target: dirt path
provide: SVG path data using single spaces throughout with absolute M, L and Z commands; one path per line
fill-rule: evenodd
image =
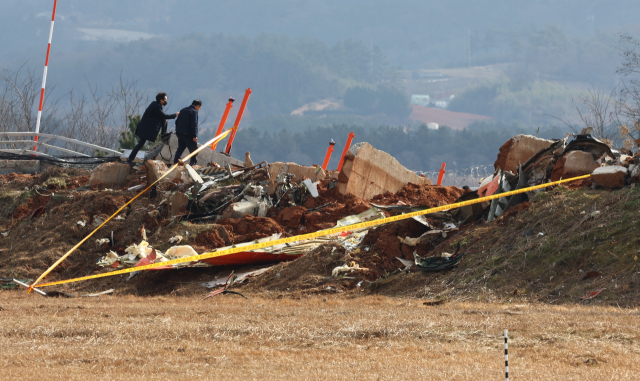
M 422 306 L 422 300 L 373 296 L 353 298 L 340 296 L 316 296 L 299 299 L 274 299 L 268 294 L 248 294 L 248 300 L 232 295 L 214 297 L 205 301 L 191 297 L 155 297 L 109 296 L 99 298 L 48 299 L 18 291 L 0 292 L 0 344 L 3 349 L 0 364 L 3 379 L 37 379 L 60 380 L 89 379 L 120 380 L 143 379 L 147 380 L 234 379 L 338 380 L 417 379 L 428 380 L 498 380 L 504 377 L 502 329 L 508 328 L 510 333 L 510 367 L 512 379 L 540 380 L 559 379 L 567 380 L 640 379 L 640 311 L 636 310 L 589 306 L 552 306 L 536 304 L 486 304 L 454 303 L 433 307 Z

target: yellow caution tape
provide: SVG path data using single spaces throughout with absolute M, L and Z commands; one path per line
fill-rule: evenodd
M 259 243 L 218 251 L 151 264 L 104 273 L 43 284 L 39 287 L 44 287 L 88 280 L 146 270 L 188 262 L 203 260 L 237 253 L 260 249 L 277 245 L 296 242 L 343 232 L 355 229 L 371 227 L 424 215 L 458 208 L 531 191 L 574 181 L 590 178 L 590 174 L 548 183 L 480 198 L 441 206 L 381 219 L 374 220 L 356 224 L 328 229 L 312 233 L 265 242 Z
M 119 209 L 99 226 L 71 249 L 51 266 L 29 287 L 28 292 L 29 294 L 35 285 L 47 275 L 72 253 L 92 236 L 126 207 L 156 184 L 174 170 L 179 164 L 175 164 L 170 167 L 166 173 L 165 173 L 153 183 L 134 197 Z M 218 142 L 227 136 L 232 131 L 230 129 L 215 137 L 205 144 L 184 158 L 184 160 L 188 160 L 205 148 L 207 148 L 212 144 Z

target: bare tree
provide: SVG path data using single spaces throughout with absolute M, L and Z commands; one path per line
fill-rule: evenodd
M 615 116 L 621 127 L 620 132 L 625 140 L 625 148 L 635 147 L 634 140 L 640 138 L 640 79 L 638 76 L 640 73 L 640 41 L 628 35 L 620 35 L 620 49 L 623 60 L 621 66 L 616 72 L 624 76 L 620 83 L 619 95 L 615 107 Z
M 86 90 L 78 92 L 73 90 L 54 101 L 52 97 L 55 86 L 49 86 L 44 103 L 40 131 L 67 137 L 108 148 L 117 149 L 123 132 L 128 131 L 129 117 L 143 112 L 148 102 L 148 93 L 138 88 L 138 80 L 126 80 L 122 75 L 105 91 L 99 89 L 97 85 L 87 80 Z M 40 91 L 40 78 L 36 76 L 34 70 L 30 70 L 25 63 L 15 71 L 5 69 L 0 72 L 0 132 L 33 132 L 35 127 Z M 53 141 L 57 146 L 90 155 L 96 154 L 90 148 L 62 141 Z M 19 144 L 5 145 L 1 148 L 21 149 L 25 146 Z M 43 147 L 40 151 L 48 154 L 50 150 Z M 52 149 L 53 154 L 61 154 Z
M 613 146 L 619 139 L 618 127 L 613 112 L 616 103 L 614 95 L 616 90 L 614 88 L 608 95 L 602 90 L 592 87 L 582 94 L 578 96 L 578 102 L 574 99 L 572 100 L 580 118 L 586 128 L 590 131 L 591 135 Z
M 29 69 L 25 63 L 16 70 L 3 69 L 0 73 L 0 132 L 29 132 L 34 131 L 36 122 L 39 103 L 41 84 L 34 71 Z M 51 98 L 55 85 L 49 85 L 49 91 L 45 93 L 40 131 L 45 133 L 56 129 L 60 122 L 57 117 L 58 101 Z M 31 148 L 20 144 L 2 144 L 0 148 L 9 149 L 16 149 Z M 46 153 L 47 149 L 41 150 Z

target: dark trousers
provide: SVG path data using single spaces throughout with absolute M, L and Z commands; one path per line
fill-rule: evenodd
M 146 139 L 143 139 L 141 137 L 137 145 L 134 146 L 128 160 L 129 162 L 133 162 L 137 154 L 143 147 L 147 141 Z
M 182 134 L 176 134 L 178 141 L 178 147 L 175 154 L 174 164 L 178 162 L 182 155 L 185 149 L 188 148 L 190 153 L 194 152 L 198 148 L 197 143 L 193 141 L 193 138 L 187 136 Z M 196 158 L 197 154 L 190 159 L 190 163 L 191 167 L 197 163 Z

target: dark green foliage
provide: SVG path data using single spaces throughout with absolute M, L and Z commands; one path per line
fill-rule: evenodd
M 307 103 L 327 98 L 341 99 L 348 84 L 375 84 L 392 77 L 379 48 L 371 48 L 359 41 L 348 40 L 338 42 L 331 46 L 319 40 L 299 38 L 295 39 L 280 35 L 262 34 L 254 38 L 217 34 L 211 35 L 191 34 L 183 37 L 168 40 L 160 39 L 143 40 L 112 47 L 105 47 L 80 56 L 65 56 L 59 64 L 59 76 L 66 78 L 78 77 L 75 72 L 79 60 L 83 67 L 91 67 L 93 72 L 101 74 L 97 79 L 99 87 L 107 87 L 111 78 L 117 78 L 122 70 L 130 78 L 136 78 L 142 86 L 152 86 L 151 95 L 159 90 L 167 92 L 171 103 L 164 111 L 171 112 L 190 103 L 195 98 L 202 99 L 206 111 L 222 114 L 224 101 L 231 95 L 240 101 L 246 88 L 251 88 L 253 92 L 248 107 L 253 118 L 273 114 L 286 114 Z
M 135 132 L 139 123 L 140 123 L 141 117 L 138 113 L 137 115 L 127 115 L 128 122 L 128 126 L 129 130 L 121 133 L 121 137 L 119 141 L 119 149 L 132 149 L 137 142 L 137 138 Z
M 408 117 L 412 111 L 408 106 L 409 103 L 407 98 L 400 90 L 389 87 L 381 86 L 375 89 L 370 87 L 360 86 L 356 86 L 348 89 L 345 94 L 344 99 L 344 105 L 349 108 L 355 109 L 357 113 L 366 115 L 377 114 L 381 113 L 389 116 Z
M 337 143 L 329 165 L 329 169 L 336 169 L 349 132 L 355 132 L 354 143 L 366 141 L 376 148 L 389 153 L 410 170 L 434 171 L 440 168 L 442 162 L 446 162 L 449 170 L 493 164 L 496 160 L 499 149 L 505 142 L 516 134 L 525 133 L 544 138 L 562 138 L 567 132 L 556 127 L 542 128 L 539 132 L 532 128 L 523 128 L 518 124 L 493 124 L 487 123 L 473 125 L 468 130 L 456 131 L 444 126 L 437 130 L 430 130 L 423 126 L 413 129 L 401 127 L 383 126 L 367 129 L 360 126 L 340 125 L 325 126 L 293 131 L 285 129 L 274 131 L 266 131 L 258 126 L 239 130 L 234 142 L 232 153 L 237 157 L 242 157 L 246 151 L 250 151 L 254 162 L 265 160 L 270 161 L 295 162 L 302 165 L 321 164 L 331 139 Z M 212 138 L 212 131 L 208 130 L 202 136 L 203 140 Z
M 493 117 L 502 122 L 512 123 L 516 121 L 524 122 L 530 125 L 540 124 L 548 122 L 548 115 L 559 117 L 564 117 L 575 112 L 573 98 L 578 93 L 555 83 L 546 81 L 522 81 L 506 78 L 484 83 L 466 90 L 454 98 L 449 105 L 450 111 L 455 111 L 485 115 Z

